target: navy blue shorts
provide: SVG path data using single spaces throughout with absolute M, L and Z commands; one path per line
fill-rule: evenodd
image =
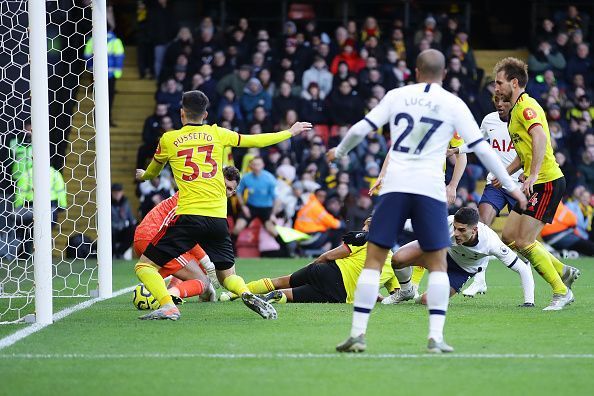
M 396 243 L 398 237 L 402 232 L 406 220 L 410 218 L 422 251 L 436 251 L 450 246 L 449 229 L 447 221 L 447 203 L 422 195 L 396 192 L 392 192 L 381 195 L 372 217 L 368 240 L 381 247 L 391 249 Z
M 460 292 L 463 286 L 469 278 L 473 277 L 474 274 L 469 273 L 463 269 L 453 260 L 449 254 L 447 256 L 447 272 L 449 279 L 450 283 L 450 287 L 454 289 L 458 293 Z
M 501 210 L 508 206 L 508 210 L 512 210 L 516 204 L 517 201 L 512 197 L 502 188 L 495 188 L 490 184 L 486 185 L 481 198 L 479 205 L 485 203 L 490 205 L 497 211 L 497 216 L 499 216 Z

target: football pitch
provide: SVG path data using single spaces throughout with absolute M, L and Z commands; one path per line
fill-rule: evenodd
M 246 395 L 378 395 L 405 393 L 417 395 L 590 395 L 594 385 L 594 259 L 567 261 L 582 270 L 582 276 L 574 286 L 576 302 L 561 312 L 542 312 L 550 299 L 550 289 L 535 272 L 537 308 L 518 308 L 523 301 L 519 277 L 500 263 L 494 261 L 487 272 L 488 294 L 472 299 L 456 296 L 451 301 L 446 324 L 446 340 L 457 349 L 454 354 L 440 356 L 426 355 L 427 313 L 424 307 L 410 303 L 394 306 L 377 305 L 371 316 L 366 354 L 340 356 L 333 348 L 349 334 L 352 311 L 351 305 L 311 304 L 277 306 L 279 318 L 275 321 L 264 321 L 240 302 L 212 303 L 187 302 L 181 307 L 182 317 L 178 322 L 138 321 L 139 312 L 132 306 L 130 292 L 74 313 L 0 351 L 0 395 L 167 395 L 171 394 Z M 291 273 L 308 262 L 302 259 L 288 260 L 238 260 L 238 272 L 248 280 Z M 131 262 L 115 262 L 114 267 L 114 291 L 137 284 Z M 0 325 L 1 339 L 27 325 Z M 54 310 L 62 309 L 65 305 L 57 303 Z

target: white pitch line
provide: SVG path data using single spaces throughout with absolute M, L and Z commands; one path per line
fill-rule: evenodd
M 130 359 L 169 359 L 190 358 L 231 360 L 236 359 L 283 359 L 296 360 L 345 358 L 377 360 L 388 359 L 424 359 L 431 358 L 454 359 L 594 359 L 594 354 L 515 354 L 511 353 L 503 354 L 470 354 L 466 353 L 458 354 L 454 353 L 437 355 L 433 354 L 352 354 L 324 353 L 320 354 L 310 353 L 255 353 L 237 354 L 215 353 L 146 353 L 114 354 L 91 354 L 77 353 L 69 354 L 0 354 L 0 359 L 50 360 L 55 359 L 107 360 Z
M 49 325 L 47 324 L 41 324 L 35 323 L 10 335 L 0 339 L 0 350 L 4 349 L 29 336 L 43 329 Z M 54 323 L 76 312 L 87 308 L 100 301 L 103 301 L 107 299 L 97 297 L 80 303 L 71 307 L 65 309 L 58 312 L 53 315 L 53 321 Z M 121 289 L 114 292 L 111 298 L 117 297 L 121 295 L 132 291 L 137 286 L 132 286 L 127 288 Z

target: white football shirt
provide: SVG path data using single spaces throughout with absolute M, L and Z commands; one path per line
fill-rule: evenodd
M 375 129 L 389 122 L 392 145 L 390 149 L 388 166 L 380 193 L 399 192 L 423 195 L 441 201 L 446 202 L 445 185 L 443 178 L 443 162 L 449 142 L 456 131 L 467 142 L 470 149 L 483 139 L 478 126 L 466 104 L 459 98 L 445 90 L 438 84 L 420 83 L 390 90 L 379 104 L 366 115 L 365 120 Z
M 448 222 L 450 231 L 451 247 L 447 250 L 450 257 L 464 270 L 472 274 L 476 273 L 485 269 L 489 261 L 489 257 L 494 256 L 510 268 L 518 259 L 517 255 L 507 246 L 503 243 L 497 234 L 486 225 L 480 222 L 478 224 L 478 243 L 474 246 L 458 245 L 455 240 L 454 233 L 454 215 L 449 215 Z
M 501 120 L 497 112 L 493 112 L 486 115 L 482 121 L 480 129 L 486 139 L 490 142 L 491 146 L 502 162 L 506 167 L 514 160 L 517 155 L 512 141 L 508 132 L 507 123 Z M 518 178 L 522 174 L 522 170 L 520 169 L 511 176 L 514 181 L 519 184 Z M 489 173 L 487 177 L 487 184 L 490 184 L 495 177 L 492 173 Z

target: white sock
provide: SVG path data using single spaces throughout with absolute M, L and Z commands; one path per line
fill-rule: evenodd
M 484 266 L 482 270 L 474 275 L 473 279 L 473 283 L 476 283 L 477 285 L 481 284 L 486 286 L 486 268 L 488 267 Z
M 446 272 L 438 271 L 434 271 L 429 273 L 427 290 L 426 294 L 427 300 L 427 306 L 429 313 L 429 334 L 428 338 L 432 338 L 439 343 L 443 340 L 443 331 L 449 299 L 450 287 L 449 278 Z
M 394 272 L 398 280 L 401 287 L 401 290 L 405 291 L 410 289 L 413 285 L 412 284 L 411 279 L 413 268 L 411 266 L 400 269 L 394 269 Z
M 351 332 L 351 337 L 356 337 L 362 334 L 366 333 L 367 326 L 371 310 L 374 306 L 379 292 L 379 288 L 380 272 L 376 270 L 364 268 L 359 276 L 355 293 L 353 318 Z

